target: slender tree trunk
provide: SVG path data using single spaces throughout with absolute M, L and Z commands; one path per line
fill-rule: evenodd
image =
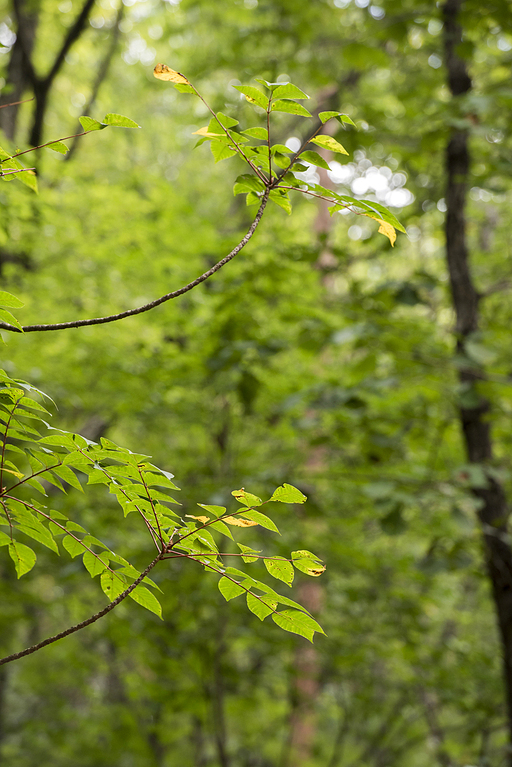
M 26 3 L 20 1 L 16 3 L 17 33 L 16 40 L 11 50 L 9 61 L 7 68 L 6 85 L 0 99 L 0 105 L 10 104 L 21 100 L 25 91 L 32 86 L 32 74 L 30 63 L 35 42 L 39 11 L 38 4 L 30 4 L 30 8 L 26 8 Z M 0 109 L 0 128 L 11 141 L 15 138 L 19 105 Z
M 508 542 L 507 530 L 508 512 L 505 494 L 501 485 L 488 471 L 493 458 L 492 434 L 488 417 L 490 402 L 478 393 L 478 382 L 485 376 L 468 360 L 468 365 L 460 370 L 459 376 L 465 392 L 472 395 L 471 404 L 461 406 L 459 412 L 464 441 L 469 462 L 481 465 L 486 475 L 487 482 L 485 488 L 476 488 L 472 491 L 481 503 L 478 513 L 482 528 L 487 568 L 492 588 L 502 645 L 503 669 L 508 712 L 509 752 L 506 764 L 512 767 L 512 550 Z M 453 129 L 446 152 L 447 179 L 446 251 L 451 288 L 456 318 L 457 350 L 459 358 L 466 357 L 465 346 L 468 336 L 479 329 L 479 295 L 473 282 L 467 249 L 465 210 L 470 159 L 467 130 Z M 447 0 L 443 8 L 445 44 L 445 62 L 450 90 L 454 100 L 470 91 L 472 86 L 466 63 L 458 54 L 457 48 L 462 38 L 459 15 L 464 0 Z

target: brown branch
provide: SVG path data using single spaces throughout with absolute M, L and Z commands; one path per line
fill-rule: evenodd
M 49 87 L 58 73 L 64 61 L 67 54 L 74 43 L 79 38 L 82 33 L 95 0 L 86 0 L 81 10 L 74 23 L 70 28 L 66 36 L 50 70 L 44 80 L 45 84 Z
M 269 190 L 267 188 L 264 193 L 256 216 L 246 234 L 238 244 L 233 248 L 231 252 L 203 274 L 183 287 L 171 292 L 140 307 L 115 314 L 103 317 L 59 323 L 30 325 L 23 326 L 23 332 L 32 332 L 48 331 L 102 324 L 116 321 L 148 311 L 170 300 L 178 297 L 186 293 L 209 278 L 235 257 L 251 239 L 262 217 L 268 201 Z M 0 329 L 15 332 L 22 332 L 8 323 L 0 322 Z
M 161 551 L 138 578 L 131 585 L 106 607 L 89 618 L 77 624 L 26 649 L 0 659 L 0 666 L 36 652 L 44 647 L 80 630 L 95 622 L 115 608 L 123 600 L 146 578 L 149 573 L 163 557 L 163 551 Z

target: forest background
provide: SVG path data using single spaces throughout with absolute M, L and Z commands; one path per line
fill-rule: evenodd
M 336 190 L 377 199 L 396 213 L 407 229 L 392 248 L 374 222 L 350 214 L 329 216 L 321 202 L 296 199 L 291 217 L 279 208 L 268 209 L 254 239 L 239 256 L 207 284 L 151 312 L 103 327 L 20 335 L 4 333 L 3 368 L 48 392 L 59 404 L 53 423 L 96 439 L 106 435 L 175 474 L 184 513 L 195 513 L 196 502 L 227 504 L 233 488 L 242 486 L 261 495 L 288 481 L 309 496 L 307 505 L 279 511 L 282 539 L 271 542 L 277 555 L 303 544 L 320 555 L 329 568 L 320 581 L 297 578 L 295 592 L 327 631 L 313 645 L 259 621 L 235 600 L 226 605 L 214 582 L 176 562 L 154 576 L 163 589 L 164 620 L 125 602 L 95 626 L 4 668 L 0 677 L 0 763 L 90 767 L 292 767 L 507 765 L 507 711 L 501 657 L 511 651 L 497 625 L 478 518 L 490 480 L 511 494 L 510 210 L 512 13 L 506 1 L 433 3 L 355 0 L 128 0 L 4 3 L 0 27 L 3 103 L 38 93 L 38 113 L 33 102 L 0 110 L 6 145 L 24 147 L 77 132 L 79 115 L 127 114 L 142 130 L 98 132 L 73 144 L 71 159 L 45 149 L 38 154 L 39 196 L 15 183 L 1 186 L 0 265 L 2 287 L 26 301 L 16 315 L 24 323 L 68 320 L 128 310 L 190 281 L 230 250 L 251 223 L 251 213 L 231 189 L 236 174 L 228 163 L 213 163 L 207 144 L 194 150 L 194 132 L 208 121 L 202 104 L 152 78 L 158 60 L 186 74 L 215 108 L 255 126 L 259 118 L 232 85 L 290 79 L 312 96 L 311 110 L 341 109 L 357 124 L 334 133 L 350 153 L 347 159 L 327 154 L 331 170 L 308 169 Z M 0 569 L 2 647 L 10 653 L 91 614 L 103 599 L 79 562 L 40 549 L 37 569 L 19 581 L 3 548 Z M 454 136 L 465 139 L 472 159 L 467 186 L 467 244 L 480 308 L 478 324 L 466 330 L 453 306 L 446 258 L 450 144 Z M 128 524 L 120 525 L 114 501 L 94 493 L 52 497 L 55 508 L 72 509 L 97 531 L 143 564 L 150 546 Z M 482 396 L 491 403 L 484 422 L 492 425 L 494 456 L 477 462 L 460 427 L 464 413 L 481 411 Z M 275 120 L 275 139 L 294 147 L 304 128 L 292 114 Z M 16 33 L 22 16 L 31 41 L 32 74 L 17 60 Z M 446 42 L 447 8 L 455 11 L 460 28 L 455 54 Z M 458 93 L 451 77 L 454 68 L 472 78 Z M 75 37 L 68 35 L 82 12 L 82 26 Z M 502 519 L 499 540 L 509 543 Z M 270 542 L 264 530 L 251 540 Z

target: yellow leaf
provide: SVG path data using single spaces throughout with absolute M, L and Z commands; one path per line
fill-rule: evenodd
M 18 472 L 16 471 L 10 470 L 4 467 L 3 470 L 5 472 L 12 474 L 18 478 L 20 479 L 24 477 L 23 473 Z
M 200 521 L 202 523 L 206 523 L 210 521 L 211 521 L 209 517 L 205 516 L 201 516 L 189 515 L 188 514 L 184 516 Z
M 154 76 L 158 79 L 171 82 L 177 84 L 189 84 L 189 82 L 185 76 L 178 72 L 170 68 L 164 64 L 157 64 L 154 69 Z
M 215 138 L 219 139 L 220 138 L 220 134 L 216 133 L 212 133 L 208 131 L 208 127 L 206 126 L 192 133 L 192 135 L 199 135 L 203 137 Z
M 248 527 L 257 526 L 258 523 L 248 519 L 243 519 L 231 516 L 223 517 L 221 520 L 230 525 L 240 527 Z
M 378 232 L 384 235 L 389 239 L 391 244 L 393 247 L 396 240 L 396 232 L 394 227 L 390 224 L 386 222 L 381 219 L 376 219 L 380 224 Z
M 320 566 L 312 567 L 307 569 L 307 574 L 314 577 L 318 577 L 326 570 L 326 566 L 318 565 Z

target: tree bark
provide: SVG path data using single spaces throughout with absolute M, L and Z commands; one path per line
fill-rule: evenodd
M 23 0 L 17 0 L 14 6 L 17 28 L 17 36 L 11 51 L 6 77 L 6 86 L 3 93 L 0 97 L 0 105 L 10 104 L 21 100 L 26 89 L 32 86 L 32 77 L 33 73 L 30 62 L 35 42 L 39 11 L 38 4 L 32 4 L 27 9 Z M 14 140 L 15 137 L 19 105 L 15 105 L 0 110 L 0 127 L 9 140 Z
M 472 364 L 465 352 L 467 338 L 479 328 L 479 295 L 474 284 L 470 266 L 466 235 L 466 220 L 465 211 L 470 158 L 467 130 L 453 129 L 446 150 L 447 189 L 446 196 L 447 213 L 445 226 L 447 261 L 456 320 L 457 352 L 459 357 L 468 359 L 467 367 L 460 368 L 459 376 L 466 395 L 471 395 L 458 410 L 467 456 L 470 463 L 480 465 L 485 473 L 486 486 L 472 490 L 480 505 L 478 515 L 482 527 L 485 556 L 497 617 L 502 647 L 503 669 L 508 717 L 509 745 L 507 765 L 512 767 L 512 552 L 507 536 L 508 511 L 504 488 L 489 471 L 493 457 L 492 433 L 488 417 L 491 406 L 490 401 L 478 393 L 478 384 L 484 377 L 484 373 Z M 463 0 L 447 0 L 443 8 L 444 26 L 445 60 L 449 87 L 454 100 L 470 91 L 472 86 L 466 62 L 458 53 L 457 48 L 463 38 L 459 18 Z

